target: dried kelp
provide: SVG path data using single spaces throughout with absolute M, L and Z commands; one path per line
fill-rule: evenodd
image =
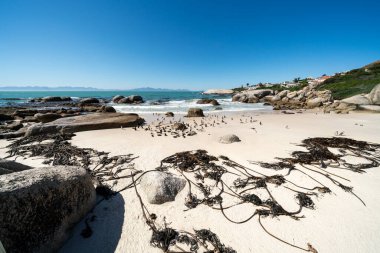
M 332 192 L 331 189 L 317 180 L 318 175 L 324 177 L 343 190 L 353 194 L 365 204 L 353 191 L 353 187 L 343 184 L 340 180 L 348 180 L 332 172 L 333 169 L 347 169 L 353 172 L 362 172 L 367 169 L 379 166 L 380 161 L 379 153 L 380 145 L 346 138 L 332 137 L 334 138 L 310 138 L 303 141 L 301 146 L 305 147 L 306 151 L 294 151 L 289 158 L 278 158 L 278 162 L 269 163 L 259 162 L 250 162 L 262 168 L 272 170 L 278 173 L 286 169 L 286 174 L 265 175 L 254 168 L 244 166 L 224 156 L 217 157 L 210 155 L 204 150 L 197 150 L 177 153 L 162 160 L 158 170 L 168 170 L 173 169 L 183 176 L 188 181 L 189 191 L 185 200 L 185 206 L 190 210 L 202 204 L 221 211 L 227 220 L 238 224 L 246 222 L 254 217 L 281 216 L 287 216 L 297 219 L 302 217 L 302 208 L 315 209 L 315 204 L 312 197 Z M 281 205 L 272 192 L 271 187 L 279 187 L 283 190 L 294 194 L 294 199 L 299 208 L 295 210 L 288 210 Z M 252 204 L 252 214 L 245 220 L 237 221 L 225 213 L 226 210 L 244 204 Z M 318 185 L 312 188 L 300 185 L 286 178 L 294 171 L 302 173 Z M 267 233 L 283 242 L 296 248 L 311 252 L 318 252 L 309 244 L 304 248 L 285 241 L 275 236 L 265 229 L 261 222 L 260 223 Z M 370 161 L 366 163 L 354 164 L 346 162 L 348 156 L 358 157 Z M 224 176 L 229 173 L 228 181 Z

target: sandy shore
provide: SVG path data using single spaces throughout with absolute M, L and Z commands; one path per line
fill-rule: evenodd
M 113 155 L 132 154 L 137 157 L 135 161 L 135 168 L 144 171 L 153 169 L 159 166 L 162 159 L 180 151 L 203 149 L 216 156 L 224 155 L 246 166 L 251 166 L 249 161 L 274 161 L 275 157 L 288 157 L 292 151 L 303 149 L 295 145 L 310 137 L 333 137 L 336 131 L 344 133 L 345 137 L 376 143 L 380 143 L 380 114 L 356 113 L 341 115 L 315 113 L 285 114 L 247 112 L 226 115 L 225 123 L 205 128 L 194 136 L 174 138 L 170 136 L 158 136 L 142 129 L 112 129 L 77 133 L 72 142 L 75 146 L 92 148 L 102 151 L 109 152 Z M 309 242 L 320 252 L 380 252 L 380 242 L 378 236 L 380 232 L 380 168 L 373 168 L 362 174 L 345 171 L 332 171 L 350 180 L 349 185 L 354 187 L 354 192 L 364 200 L 366 207 L 352 195 L 326 181 L 334 194 L 327 194 L 320 198 L 313 198 L 316 205 L 315 210 L 304 209 L 303 214 L 305 218 L 297 220 L 284 216 L 276 218 L 267 217 L 261 221 L 269 230 L 282 239 L 303 247 Z M 133 189 L 122 192 L 114 198 L 103 202 L 94 209 L 96 220 L 91 225 L 94 232 L 90 238 L 85 239 L 80 236 L 80 232 L 85 226 L 83 221 L 75 227 L 72 238 L 63 246 L 62 252 L 162 252 L 149 244 L 151 233 L 142 216 L 139 202 Z M 242 224 L 231 223 L 219 212 L 203 205 L 185 212 L 184 200 L 187 192 L 186 188 L 177 195 L 175 201 L 157 205 L 148 204 L 148 208 L 157 215 L 160 222 L 165 217 L 172 227 L 189 231 L 202 228 L 210 229 L 218 235 L 223 243 L 233 248 L 238 252 L 303 252 L 270 237 L 260 226 L 256 218 Z M 229 210 L 228 214 L 238 220 L 249 217 L 253 211 L 243 206 Z M 294 203 L 288 194 L 273 189 L 273 193 L 281 200 L 281 204 L 290 209 L 295 208 Z M 222 144 L 218 142 L 219 137 L 226 134 L 236 134 L 242 142 L 228 144 Z M 293 181 L 309 183 L 303 174 L 291 176 Z M 41 159 L 18 160 L 33 165 L 41 164 Z M 119 182 L 115 189 L 120 189 L 131 181 L 126 179 Z M 147 116 L 149 124 L 157 124 L 157 116 Z M 204 121 L 211 123 L 216 119 L 208 115 Z M 180 118 L 185 122 L 193 122 L 194 119 Z M 3 147 L 8 143 L 1 139 L 0 146 Z M 0 149 L 0 156 L 4 156 L 5 149 Z M 275 174 L 275 172 L 261 171 L 267 174 Z M 167 119 L 163 124 L 168 122 L 177 119 Z

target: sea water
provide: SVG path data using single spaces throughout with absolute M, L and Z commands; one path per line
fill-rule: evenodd
M 134 95 L 139 95 L 143 97 L 145 103 L 139 104 L 114 104 L 111 102 L 107 103 L 119 112 L 127 113 L 131 112 L 143 114 L 146 113 L 161 113 L 170 111 L 176 113 L 185 113 L 189 108 L 194 107 L 202 108 L 205 112 L 230 111 L 228 112 L 239 111 L 262 110 L 271 110 L 271 106 L 265 106 L 261 103 L 253 104 L 249 104 L 237 102 L 232 102 L 231 96 L 209 95 L 205 95 L 200 91 L 115 91 L 0 91 L 0 106 L 12 106 L 21 105 L 31 100 L 29 99 L 50 96 L 64 96 L 71 97 L 74 101 L 89 97 L 93 97 L 110 101 L 114 95 L 121 95 L 125 96 Z M 196 104 L 196 101 L 202 98 L 212 98 L 217 99 L 221 106 L 215 106 L 208 104 Z

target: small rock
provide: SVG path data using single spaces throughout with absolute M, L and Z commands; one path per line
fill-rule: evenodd
M 186 180 L 168 173 L 158 171 L 154 171 L 146 174 L 141 178 L 140 184 L 142 189 L 146 196 L 149 203 L 154 204 L 162 204 L 169 201 L 174 201 L 177 194 L 184 188 L 186 184 Z
M 169 117 L 174 117 L 174 113 L 172 112 L 168 112 L 164 114 L 166 115 L 164 116 Z
M 230 135 L 225 135 L 219 138 L 219 142 L 224 144 L 228 144 L 236 142 L 240 142 L 241 141 L 238 136 L 237 136 L 233 134 L 228 134 Z

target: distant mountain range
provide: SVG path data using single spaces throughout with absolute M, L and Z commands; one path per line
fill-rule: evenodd
M 125 90 L 123 89 L 101 89 L 90 87 L 85 87 L 63 86 L 56 87 L 40 86 L 5 86 L 1 87 L 0 85 L 0 90 L 3 91 L 99 91 L 110 90 L 108 91 L 117 90 Z M 140 87 L 142 88 L 124 89 L 127 91 L 148 92 L 161 92 L 180 91 L 178 92 L 185 91 L 189 91 L 191 90 L 183 89 L 168 89 L 160 88 L 144 87 Z
M 55 87 L 39 86 L 0 86 L 0 90 L 3 91 L 96 91 L 100 90 L 100 89 L 89 87 L 83 87 L 63 86 Z

